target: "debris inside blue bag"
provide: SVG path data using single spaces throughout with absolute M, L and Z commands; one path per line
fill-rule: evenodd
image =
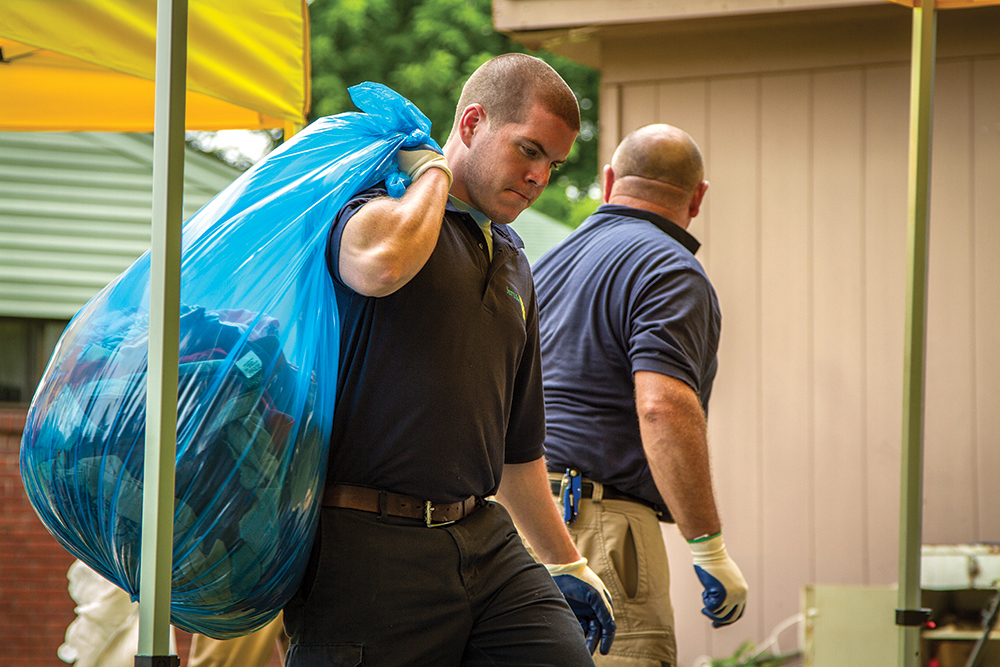
M 397 149 L 434 143 L 428 120 L 409 102 L 381 84 L 366 83 L 350 88 L 351 98 L 360 110 L 319 119 L 251 168 L 183 225 L 182 247 L 171 623 L 181 629 L 223 639 L 247 634 L 271 621 L 297 589 L 305 570 L 318 517 L 335 396 L 340 333 L 335 298 L 325 259 L 326 238 L 334 213 L 357 193 L 385 180 L 392 196 L 400 196 L 408 181 L 395 159 Z M 138 600 L 140 567 L 149 321 L 150 264 L 148 252 L 89 302 L 73 319 L 59 342 L 30 407 L 21 447 L 21 475 L 30 501 L 48 530 L 68 551 Z

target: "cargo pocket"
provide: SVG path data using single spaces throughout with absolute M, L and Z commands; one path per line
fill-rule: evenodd
M 645 575 L 641 554 L 636 542 L 636 535 L 629 516 L 609 509 L 605 505 L 600 514 L 600 520 L 603 525 L 604 549 L 615 578 L 623 596 L 630 601 L 637 601 L 645 598 L 648 593 L 648 581 Z

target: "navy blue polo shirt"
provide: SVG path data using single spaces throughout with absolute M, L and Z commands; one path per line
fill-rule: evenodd
M 359 194 L 340 211 L 329 232 L 327 263 L 333 279 L 341 326 L 338 386 L 327 484 L 346 483 L 380 488 L 439 502 L 455 502 L 471 495 L 488 496 L 496 492 L 504 463 L 525 463 L 543 456 L 544 429 L 537 305 L 530 271 L 520 238 L 506 225 L 493 225 L 493 260 L 482 250 L 483 233 L 471 215 L 448 203 L 438 242 L 428 261 L 410 282 L 391 295 L 378 298 L 359 295 L 341 281 L 338 260 L 343 226 L 362 205 L 374 197 L 386 195 L 383 186 Z
M 717 296 L 695 255 L 700 244 L 685 229 L 652 212 L 615 205 L 602 205 L 581 227 L 537 261 L 534 272 L 540 312 L 540 328 L 547 430 L 546 455 L 549 470 L 560 472 L 571 466 L 590 478 L 650 502 L 664 504 L 652 478 L 642 446 L 634 397 L 634 373 L 641 370 L 661 373 L 685 382 L 697 393 L 706 412 L 716 370 L 721 317 Z

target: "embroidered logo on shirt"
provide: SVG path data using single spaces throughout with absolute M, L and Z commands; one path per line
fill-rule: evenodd
M 526 312 L 523 301 L 518 293 L 510 287 L 508 285 L 507 290 L 508 295 L 514 297 L 518 302 L 521 308 L 522 315 L 522 319 L 526 322 Z

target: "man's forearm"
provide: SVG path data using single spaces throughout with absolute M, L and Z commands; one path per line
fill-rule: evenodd
M 381 197 L 368 202 L 346 223 L 341 239 L 339 266 L 341 277 L 352 289 L 366 296 L 385 296 L 394 292 L 407 283 L 425 264 L 436 246 L 444 214 L 448 193 L 449 176 L 440 169 L 430 169 L 408 187 L 402 198 Z
M 707 439 L 707 429 L 703 411 L 697 396 L 690 387 L 676 379 L 652 372 L 637 372 L 635 378 L 640 432 L 648 462 L 655 482 L 683 536 L 688 540 L 720 532 L 721 526 L 713 491 Z
M 519 531 L 530 545 L 540 561 L 547 564 L 571 563 L 580 559 L 580 555 L 568 533 L 556 506 L 553 502 L 544 458 L 529 463 L 505 465 L 501 483 L 496 499 L 508 509 Z

